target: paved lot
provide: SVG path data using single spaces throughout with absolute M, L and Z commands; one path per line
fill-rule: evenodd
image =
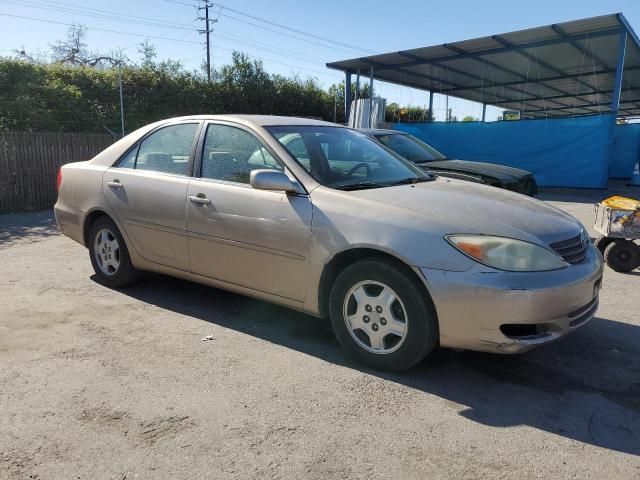
M 606 269 L 599 316 L 571 337 L 552 345 L 514 358 L 441 349 L 405 375 L 388 375 L 364 370 L 345 359 L 332 334 L 328 323 L 281 308 L 196 284 L 155 276 L 127 290 L 113 291 L 94 283 L 86 249 L 57 233 L 49 212 L 0 217 L 0 478 L 82 479 L 207 478 L 378 478 L 411 479 L 466 478 L 640 478 L 640 272 L 624 275 Z M 603 193 L 552 191 L 544 195 L 580 218 L 587 226 L 592 223 L 592 201 Z M 206 335 L 213 335 L 213 341 L 200 341 Z

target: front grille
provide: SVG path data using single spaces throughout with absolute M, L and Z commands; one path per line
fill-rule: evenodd
M 550 246 L 563 260 L 571 264 L 581 263 L 585 259 L 586 255 L 587 244 L 583 240 L 583 236 L 579 235 L 578 236 L 565 240 L 553 243 Z

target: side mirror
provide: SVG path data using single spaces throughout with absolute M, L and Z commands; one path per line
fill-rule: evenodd
M 250 184 L 252 188 L 260 190 L 279 191 L 290 193 L 296 193 L 297 189 L 293 182 L 283 173 L 279 171 L 268 169 L 259 169 L 251 171 L 250 176 Z

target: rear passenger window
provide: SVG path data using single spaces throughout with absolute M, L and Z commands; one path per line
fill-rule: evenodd
M 205 178 L 249 184 L 251 170 L 259 169 L 273 169 L 282 171 L 283 167 L 278 162 L 258 140 L 258 139 L 248 132 L 238 128 L 225 125 L 211 124 L 207 129 L 202 158 L 202 168 L 201 177 Z
M 137 145 L 129 151 L 125 156 L 121 158 L 116 167 L 122 168 L 126 168 L 133 169 L 135 168 L 135 163 L 138 150 L 138 146 Z
M 144 170 L 182 175 L 186 175 L 195 134 L 199 124 L 190 123 L 168 126 L 156 131 L 144 139 L 138 148 L 134 149 L 122 158 L 118 165 L 121 168 L 133 168 L 137 170 Z

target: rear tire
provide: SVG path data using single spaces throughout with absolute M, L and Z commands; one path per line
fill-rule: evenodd
M 633 242 L 628 240 L 615 240 L 606 247 L 604 255 L 605 261 L 609 267 L 618 272 L 624 273 L 629 272 L 640 266 L 640 247 Z
M 88 245 L 92 266 L 100 283 L 111 288 L 120 288 L 131 284 L 139 279 L 140 273 L 132 265 L 126 244 L 116 224 L 106 215 L 96 220 L 91 227 L 88 238 Z
M 330 294 L 330 319 L 337 339 L 348 355 L 360 363 L 372 368 L 387 371 L 403 371 L 418 363 L 438 345 L 439 333 L 436 312 L 428 292 L 412 275 L 385 259 L 379 258 L 361 260 L 347 267 L 338 276 Z

